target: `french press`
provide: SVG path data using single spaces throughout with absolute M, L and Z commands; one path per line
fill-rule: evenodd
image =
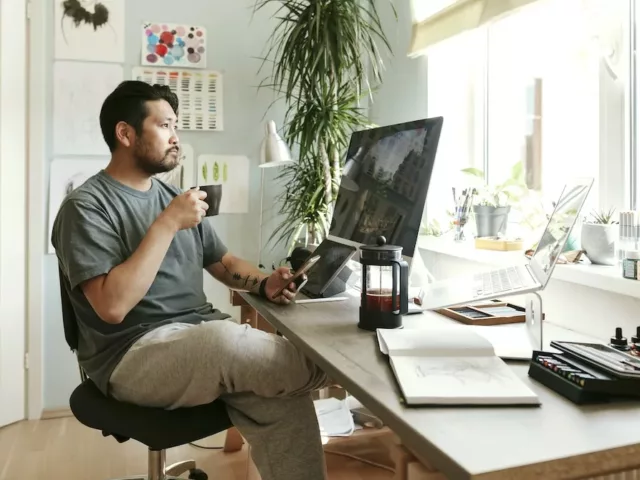
M 377 245 L 360 246 L 360 262 L 362 266 L 362 283 L 360 313 L 358 326 L 363 329 L 373 331 L 379 328 L 391 329 L 402 327 L 402 316 L 408 313 L 408 263 L 402 259 L 402 246 L 386 245 L 386 237 L 380 236 L 376 240 Z

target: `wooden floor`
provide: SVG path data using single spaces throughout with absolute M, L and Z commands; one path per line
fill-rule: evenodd
M 147 453 L 145 446 L 133 441 L 120 444 L 111 437 L 105 438 L 97 431 L 83 426 L 71 417 L 57 419 L 22 422 L 0 429 L 0 480 L 104 480 L 146 473 Z M 206 450 L 187 445 L 167 451 L 167 463 L 194 458 L 199 467 L 207 472 L 211 480 L 234 480 L 259 479 L 258 475 L 249 465 L 247 444 L 237 453 L 226 454 L 218 450 Z M 327 453 L 326 458 L 330 480 L 393 480 L 393 472 L 365 464 L 357 460 Z M 325 447 L 326 451 L 337 451 L 361 457 L 389 466 L 393 465 L 388 452 L 392 440 L 387 436 L 375 436 L 359 439 L 351 439 L 330 444 Z M 211 438 L 197 442 L 205 445 L 220 445 L 224 439 Z

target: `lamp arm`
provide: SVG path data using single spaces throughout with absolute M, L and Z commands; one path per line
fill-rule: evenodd
M 262 263 L 262 248 L 263 250 L 262 241 L 263 217 L 263 207 L 264 185 L 264 179 L 265 175 L 264 172 L 264 168 L 260 168 L 261 174 L 260 197 L 259 225 L 258 246 L 259 251 L 258 262 L 258 268 L 264 269 L 264 265 Z

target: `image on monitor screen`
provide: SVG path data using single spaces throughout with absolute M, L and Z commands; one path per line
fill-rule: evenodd
M 374 244 L 380 235 L 384 236 L 389 244 L 401 246 L 403 256 L 412 257 L 415 250 L 443 122 L 442 117 L 426 119 L 354 132 L 351 137 L 345 165 L 329 231 L 330 236 L 358 245 Z

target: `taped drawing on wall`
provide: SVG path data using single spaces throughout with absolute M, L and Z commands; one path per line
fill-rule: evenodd
M 141 64 L 149 66 L 169 66 L 187 68 L 206 68 L 207 42 L 206 28 L 200 26 L 147 22 L 142 24 L 142 52 Z
M 61 158 L 56 158 L 51 163 L 50 171 L 49 192 L 48 235 L 47 240 L 49 254 L 55 253 L 51 240 L 51 235 L 55 218 L 64 199 L 69 194 L 81 185 L 89 178 L 107 166 L 110 161 L 106 158 L 102 160 L 70 159 Z
M 167 85 L 179 97 L 179 108 L 178 129 L 193 131 L 223 131 L 223 77 L 221 73 L 214 71 L 196 71 L 184 69 L 140 67 L 135 67 L 132 72 L 132 78 L 151 84 Z
M 125 0 L 54 0 L 54 46 L 54 55 L 55 59 L 99 61 L 119 63 L 124 62 L 125 54 L 124 38 L 125 34 L 124 12 Z
M 220 214 L 229 213 L 247 213 L 249 209 L 249 185 L 250 177 L 249 160 L 246 156 L 230 155 L 215 155 L 207 154 L 198 156 L 197 177 L 197 185 L 221 185 Z
M 123 70 L 120 65 L 62 61 L 54 63 L 53 100 L 53 146 L 55 155 L 91 155 L 110 154 L 109 150 L 103 138 L 99 123 L 99 113 L 105 99 L 123 79 Z

